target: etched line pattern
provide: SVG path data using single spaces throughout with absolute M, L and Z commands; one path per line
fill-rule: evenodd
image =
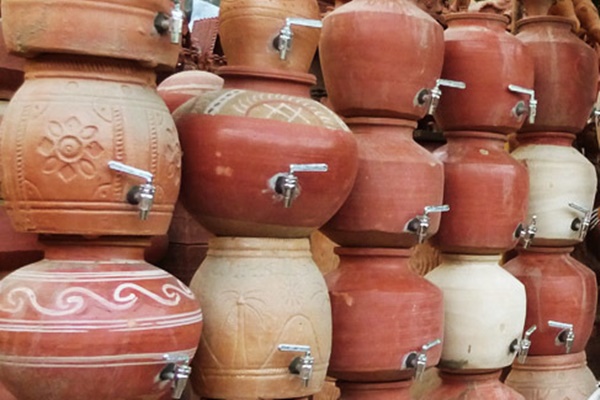
M 158 131 L 156 117 L 156 113 L 149 111 L 147 111 L 146 116 L 149 125 L 150 139 L 150 149 L 151 159 L 150 172 L 156 177 L 158 170 Z
M 12 273 L 7 279 L 12 279 L 51 282 L 87 282 L 137 280 L 160 279 L 166 279 L 172 276 L 165 271 L 160 270 L 136 271 L 125 271 L 71 272 L 54 272 L 30 271 L 26 270 L 18 270 Z M 83 261 L 74 261 L 71 263 L 81 267 L 85 262 Z M 104 263 L 95 261 L 90 261 L 89 265 L 100 265 Z M 65 266 L 71 264 L 67 261 L 60 263 Z M 112 263 L 106 262 L 106 264 L 114 264 Z
M 114 161 L 125 162 L 125 137 L 123 116 L 122 110 L 117 107 L 113 107 L 113 134 L 114 156 Z M 124 179 L 123 174 L 111 172 L 113 175 L 113 192 L 116 200 L 118 201 L 122 200 L 122 195 L 124 188 Z
M 13 175 L 16 177 L 16 182 L 11 182 L 11 186 L 16 189 L 15 200 L 27 200 L 26 195 L 27 191 L 25 187 L 24 150 L 24 143 L 27 132 L 28 122 L 33 107 L 27 103 L 23 108 L 18 124 L 18 128 L 15 133 L 16 135 L 16 174 Z M 35 228 L 27 215 L 30 210 L 28 201 L 12 201 L 15 211 L 12 216 L 16 225 L 21 227 L 31 228 Z M 14 174 L 8 174 L 10 177 Z

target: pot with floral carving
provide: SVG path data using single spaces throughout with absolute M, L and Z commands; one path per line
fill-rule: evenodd
M 526 400 L 521 394 L 500 382 L 500 371 L 484 373 L 467 374 L 453 373 L 441 371 L 440 376 L 442 380 L 441 385 L 422 396 L 420 400 L 520 400 Z

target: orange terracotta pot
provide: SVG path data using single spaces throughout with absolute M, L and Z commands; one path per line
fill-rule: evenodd
M 159 95 L 165 102 L 170 112 L 174 112 L 177 108 L 191 98 L 213 90 L 220 90 L 223 86 L 223 78 L 206 71 L 194 70 L 178 72 L 170 76 L 161 82 L 157 87 L 157 91 Z
M 246 66 L 231 66 L 227 65 L 218 69 L 217 74 L 225 79 L 224 88 L 229 89 L 239 89 L 282 94 L 301 97 L 310 97 L 310 88 L 316 84 L 316 77 L 309 73 L 296 72 L 290 71 L 268 70 Z
M 410 394 L 411 379 L 404 381 L 383 383 L 355 383 L 338 381 L 337 384 L 341 391 L 341 400 L 413 400 L 413 398 Z
M 2 26 L 2 21 L 0 18 L 0 99 L 9 100 L 23 82 L 24 78 L 24 60 L 8 53 L 1 28 Z
M 474 374 L 454 374 L 443 372 L 439 372 L 442 381 L 441 385 L 423 396 L 420 400 L 521 400 L 526 400 L 523 396 L 514 390 L 500 382 L 500 371 L 490 373 Z
M 38 242 L 36 234 L 16 232 L 12 227 L 11 222 L 6 213 L 5 207 L 0 205 L 0 277 L 16 269 L 39 260 L 43 258 L 44 254 L 42 245 Z

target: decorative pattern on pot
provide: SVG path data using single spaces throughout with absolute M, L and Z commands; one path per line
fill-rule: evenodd
M 135 235 L 158 235 L 167 232 L 180 184 L 181 152 L 174 123 L 167 108 L 155 91 L 153 71 L 138 68 L 134 63 L 115 61 L 80 60 L 58 56 L 28 61 L 25 81 L 8 106 L 1 129 L 2 182 L 7 211 L 17 229 L 23 231 L 96 235 L 126 234 Z M 152 209 L 145 220 L 141 220 L 144 204 L 137 204 L 131 195 L 145 181 L 153 185 L 155 191 L 149 200 Z M 142 178 L 109 169 L 109 160 L 124 163 L 147 172 Z
M 421 397 L 420 400 L 478 400 L 482 399 L 489 400 L 526 400 L 521 394 L 500 382 L 500 372 L 469 374 L 465 375 L 461 374 L 454 374 L 442 371 L 440 374 L 442 380 L 442 384 L 430 392 Z
M 207 398 L 265 398 L 272 399 L 304 397 L 319 391 L 325 379 L 331 348 L 331 309 L 325 282 L 312 258 L 308 239 L 217 238 L 211 239 L 207 256 L 192 280 L 191 289 L 198 295 L 206 317 L 203 334 L 197 356 L 193 360 L 192 384 L 197 393 Z
M 283 237 L 304 237 L 325 223 L 341 207 L 351 190 L 357 172 L 357 146 L 353 135 L 339 117 L 322 105 L 310 99 L 285 95 L 239 90 L 224 90 L 206 94 L 186 102 L 174 114 L 184 151 L 182 199 L 190 212 L 210 231 L 222 236 Z
M 160 83 L 157 88 L 157 92 L 167 106 L 170 112 L 174 112 L 177 108 L 191 98 L 202 94 L 206 92 L 218 90 L 222 89 L 224 80 L 217 75 L 206 71 L 194 70 L 189 70 L 176 73 L 170 76 Z

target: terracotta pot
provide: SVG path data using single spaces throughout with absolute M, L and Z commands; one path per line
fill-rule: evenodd
M 584 218 L 584 213 L 569 206 L 570 202 L 588 210 L 593 207 L 597 181 L 595 166 L 571 145 L 575 135 L 552 132 L 523 134 L 519 135 L 519 146 L 511 155 L 522 162 L 527 166 L 530 184 L 528 216 L 528 221 L 533 215 L 537 215 L 537 231 L 533 244 L 539 246 L 569 246 L 582 241 L 576 222 Z
M 212 93 L 190 100 L 178 109 L 174 115 L 184 151 L 182 200 L 187 209 L 211 232 L 221 236 L 304 237 L 322 225 L 335 214 L 350 193 L 357 171 L 357 148 L 355 139 L 344 123 L 330 110 L 313 100 L 285 95 L 232 89 Z M 293 164 L 325 163 L 329 166 L 327 172 L 295 172 L 300 190 L 293 193 L 290 207 L 286 208 L 281 183 Z
M 522 336 L 525 319 L 526 306 L 525 289 L 519 281 L 498 265 L 499 255 L 458 255 L 444 254 L 442 264 L 424 277 L 441 289 L 444 296 L 445 322 L 444 339 L 440 368 L 462 373 L 478 370 L 495 370 L 511 365 L 515 355 L 510 349 L 513 342 Z
M 0 129 L 1 145 L 2 186 L 7 210 L 17 230 L 51 233 L 66 233 L 92 235 L 157 235 L 167 233 L 180 184 L 181 153 L 176 130 L 168 109 L 156 93 L 154 83 L 155 75 L 151 70 L 141 69 L 136 64 L 117 60 L 77 59 L 66 56 L 55 56 L 28 61 L 25 82 L 10 102 Z M 144 179 L 112 170 L 107 164 L 112 159 L 152 173 L 156 190 L 152 207 L 147 220 L 141 220 L 138 206 L 127 201 L 128 192 L 134 186 L 146 183 Z
M 536 325 L 537 329 L 531 336 L 531 347 L 529 351 L 529 355 L 557 355 L 567 353 L 563 342 L 555 342 L 562 330 L 548 325 L 548 321 L 555 321 L 572 324 L 575 336 L 571 351 L 575 353 L 583 351 L 591 335 L 594 324 L 598 297 L 595 273 L 569 255 L 573 248 L 567 247 L 532 247 L 527 250 L 520 250 L 518 256 L 505 264 L 504 268 L 511 273 L 525 285 L 527 297 L 527 311 L 525 328 Z
M 533 59 L 527 52 L 524 44 L 506 31 L 508 20 L 506 16 L 487 13 L 456 13 L 445 16 L 448 27 L 444 33 L 445 40 L 444 59 L 442 78 L 466 83 L 466 89 L 444 88 L 435 116 L 436 121 L 444 131 L 485 131 L 509 134 L 520 128 L 527 116 L 528 96 L 510 91 L 508 85 L 516 85 L 528 89 L 533 89 L 534 75 Z M 515 112 L 520 102 L 523 110 Z
M 293 398 L 311 395 L 319 391 L 325 379 L 331 348 L 331 309 L 325 282 L 311 256 L 308 239 L 228 238 L 215 238 L 210 241 L 208 255 L 193 278 L 191 287 L 202 303 L 206 321 L 198 353 L 193 362 L 192 384 L 196 393 L 204 397 L 224 399 L 270 399 Z M 304 353 L 278 351 L 279 344 L 309 345 L 314 361 L 312 376 L 305 387 L 299 375 L 291 374 L 288 368 L 294 357 L 303 357 Z
M 206 71 L 194 70 L 189 70 L 176 73 L 163 80 L 157 87 L 157 92 L 166 104 L 170 112 L 174 112 L 177 108 L 191 98 L 202 94 L 209 91 L 218 90 L 222 89 L 224 80 L 215 74 Z
M 566 399 L 577 400 L 587 400 L 596 388 L 597 381 L 593 374 L 586 365 L 586 356 L 584 351 L 579 353 L 556 356 L 536 356 L 528 357 L 525 364 L 514 363 L 511 371 L 506 380 L 506 384 L 520 393 L 528 400 L 562 400 Z
M 43 258 L 44 254 L 42 246 L 37 240 L 37 235 L 30 233 L 20 233 L 15 231 L 12 227 L 10 220 L 7 215 L 4 206 L 0 205 L 0 275 L 6 274 L 16 269 L 39 260 Z
M 498 254 L 514 247 L 518 241 L 517 229 L 520 224 L 524 223 L 527 212 L 529 186 L 527 170 L 523 164 L 510 156 L 504 148 L 506 140 L 504 135 L 482 132 L 446 132 L 447 144 L 433 152 L 444 164 L 444 204 L 449 205 L 450 210 L 442 214 L 439 232 L 433 239 L 434 243 L 445 252 L 476 254 Z
M 517 37 L 526 45 L 527 51 L 534 57 L 535 71 L 535 83 L 534 87 L 538 104 L 535 124 L 529 124 L 527 120 L 519 132 L 559 131 L 563 132 L 578 133 L 584 128 L 597 97 L 598 67 L 597 55 L 594 50 L 572 32 L 573 26 L 571 20 L 565 17 L 553 16 L 537 16 L 521 19 L 516 23 Z
M 319 41 L 320 29 L 294 25 L 291 28 L 293 35 L 292 43 L 285 60 L 281 60 L 280 53 L 275 45 L 275 41 L 286 22 L 286 18 L 300 18 L 316 20 L 320 20 L 320 12 L 317 0 L 220 0 L 220 21 L 219 32 L 221 44 L 229 65 L 256 67 L 263 69 L 293 71 L 306 73 L 310 66 Z
M 519 400 L 525 400 L 525 398 L 517 392 L 499 381 L 500 371 L 495 372 L 475 374 L 454 374 L 445 372 L 441 372 L 442 384 L 431 392 L 424 395 L 420 400 Z
M 217 74 L 225 79 L 224 87 L 227 89 L 239 89 L 281 94 L 310 98 L 310 88 L 316 84 L 316 78 L 313 74 L 289 71 L 267 70 L 253 67 L 243 66 L 231 66 L 227 65 L 218 69 Z
M 2 14 L 4 38 L 8 49 L 13 52 L 29 56 L 45 53 L 65 53 L 116 58 L 139 61 L 148 66 L 167 66 L 171 68 L 176 64 L 181 46 L 177 43 L 171 43 L 169 31 L 159 35 L 155 26 L 155 19 L 159 13 L 170 15 L 173 4 L 170 0 L 129 0 L 123 1 L 107 0 L 87 1 L 83 2 L 76 0 L 49 0 L 42 3 L 36 1 L 4 0 L 2 4 Z
M 23 82 L 24 78 L 24 61 L 22 58 L 9 54 L 5 44 L 2 29 L 2 21 L 0 18 L 0 99 L 9 100 L 17 89 L 18 89 Z
M 5 387 L 1 384 L 0 385 L 0 399 L 5 400 L 17 400 L 11 393 L 7 391 Z
M 129 238 L 88 240 L 63 238 L 47 245 L 45 259 L 17 270 L 2 280 L 0 286 L 0 377 L 5 386 L 20 400 L 82 398 L 92 398 L 101 400 L 142 398 L 161 399 L 171 391 L 172 382 L 158 378 L 170 362 L 165 356 L 190 358 L 194 355 L 202 328 L 202 313 L 192 292 L 174 277 L 143 261 L 143 247 L 146 243 Z
M 444 319 L 442 294 L 439 289 L 412 271 L 409 265 L 410 249 L 337 248 L 336 252 L 340 257 L 340 267 L 326 275 L 332 306 L 333 320 L 333 342 L 331 359 L 328 374 L 338 379 L 348 381 L 379 382 L 411 379 L 415 374 L 415 368 L 404 363 L 411 352 L 417 352 L 425 345 L 438 339 L 443 339 L 443 327 Z M 426 354 L 428 367 L 436 365 L 442 350 L 440 345 L 431 348 Z
M 405 380 L 407 381 L 402 381 L 382 383 L 355 383 L 338 381 L 337 384 L 341 391 L 341 400 L 413 400 L 413 398 L 410 394 L 410 388 L 413 380 Z
M 412 136 L 416 123 L 404 120 L 373 118 L 353 118 L 346 121 L 355 135 L 358 145 L 358 156 L 359 164 L 357 177 L 349 197 L 339 211 L 322 229 L 331 239 L 343 246 L 376 247 L 410 247 L 417 243 L 418 235 L 407 230 L 408 223 L 418 215 L 423 215 L 425 206 L 437 206 L 442 204 L 443 192 L 443 167 L 437 159 L 414 141 Z M 427 237 L 437 233 L 440 219 L 439 213 L 431 213 Z
M 337 8 L 324 18 L 319 51 L 323 75 L 329 98 L 335 111 L 344 116 L 362 116 L 403 118 L 416 120 L 421 118 L 427 113 L 429 104 L 426 100 L 421 106 L 416 100 L 422 89 L 433 89 L 442 70 L 444 47 L 442 26 L 413 2 L 405 0 L 355 0 Z

